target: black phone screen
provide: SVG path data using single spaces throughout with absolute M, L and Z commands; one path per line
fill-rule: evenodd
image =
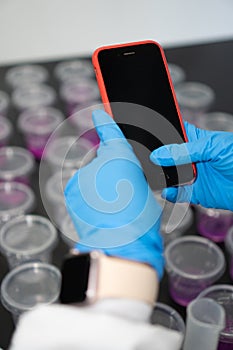
M 90 254 L 80 254 L 82 255 L 74 256 L 70 257 L 64 261 L 61 271 L 62 275 L 62 281 L 60 295 L 60 302 L 65 304 L 72 303 L 83 302 L 86 298 L 86 294 L 88 286 L 88 279 L 90 267 Z
M 157 190 L 162 188 L 190 182 L 194 176 L 192 164 L 187 165 L 167 167 L 162 167 L 156 166 L 150 162 L 149 157 L 151 151 L 165 144 L 174 143 L 181 143 L 185 141 L 177 109 L 173 95 L 166 68 L 160 47 L 152 43 L 145 43 L 143 44 L 109 48 L 98 53 L 98 60 L 114 119 L 121 128 L 124 134 L 133 147 L 136 154 L 141 162 L 145 174 L 149 183 L 153 190 Z

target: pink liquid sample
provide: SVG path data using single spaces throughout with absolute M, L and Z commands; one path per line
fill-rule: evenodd
M 8 144 L 8 140 L 1 140 L 0 143 L 0 147 L 3 147 L 7 145 Z
M 28 150 L 34 155 L 36 159 L 41 159 L 45 146 L 48 140 L 50 135 L 45 135 L 47 136 L 41 135 L 28 135 L 26 141 Z
M 7 182 L 16 182 L 21 183 L 25 185 L 30 186 L 30 178 L 26 176 L 21 176 L 23 177 L 19 177 L 13 178 L 9 180 L 7 180 Z M 0 179 L 0 183 L 2 183 L 6 182 L 6 180 L 4 180 Z
M 210 239 L 215 242 L 222 242 L 224 239 L 230 227 L 233 223 L 233 220 L 232 215 L 224 215 L 220 216 L 217 218 L 213 217 L 209 217 L 209 216 L 204 214 L 200 214 L 199 219 L 197 225 L 198 230 L 200 234 Z
M 179 277 L 170 277 L 169 280 L 169 289 L 170 295 L 174 301 L 183 306 L 187 306 L 191 301 L 197 297 L 200 292 L 209 286 L 205 281 L 190 280 Z
M 24 203 L 27 198 L 27 196 L 25 193 L 18 191 L 11 191 L 13 192 L 6 193 L 2 193 L 0 196 L 0 206 L 1 210 L 8 210 L 16 207 Z
M 76 110 L 77 112 L 77 107 L 80 106 L 80 107 L 89 102 L 94 101 L 99 98 L 99 91 L 97 86 L 95 82 L 91 80 L 86 81 L 77 83 L 76 82 L 65 84 L 61 90 L 61 94 L 63 98 L 66 103 L 66 109 L 69 116 L 73 114 Z
M 81 138 L 85 139 L 90 142 L 93 146 L 98 146 L 100 141 L 96 131 L 93 129 L 87 131 L 82 134 Z
M 50 107 L 39 107 L 24 112 L 19 116 L 19 120 L 18 124 L 20 129 L 24 135 L 26 144 L 28 149 L 34 156 L 36 158 L 40 160 L 43 153 L 45 147 L 50 136 L 54 131 L 57 127 L 64 119 L 63 114 L 57 109 Z

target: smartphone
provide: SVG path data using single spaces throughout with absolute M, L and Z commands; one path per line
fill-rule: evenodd
M 163 145 L 174 143 L 182 143 L 188 141 L 176 98 L 164 52 L 161 46 L 156 42 L 150 40 L 103 47 L 98 48 L 93 54 L 92 60 L 101 96 L 106 110 L 115 120 L 132 146 L 137 156 L 141 163 L 144 173 L 152 190 L 160 190 L 165 187 L 175 186 L 179 185 L 193 183 L 196 172 L 194 164 L 189 164 L 177 166 L 161 167 L 152 163 L 149 158 L 150 153 L 155 149 Z

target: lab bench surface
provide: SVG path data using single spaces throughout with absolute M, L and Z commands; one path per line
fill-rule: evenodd
M 209 43 L 191 46 L 180 47 L 165 49 L 165 52 L 168 62 L 176 64 L 182 67 L 186 74 L 186 81 L 197 81 L 209 85 L 216 92 L 216 99 L 210 110 L 217 111 L 222 111 L 233 114 L 233 66 L 232 62 L 233 52 L 233 40 L 229 40 L 224 42 Z M 14 329 L 13 321 L 9 312 L 0 304 L 0 345 L 4 350 L 8 348 Z M 166 272 L 160 285 L 159 301 L 169 304 L 173 307 L 185 318 L 185 308 L 178 305 L 171 300 L 168 291 L 168 281 Z M 33 213 L 46 216 L 46 212 L 40 199 L 39 186 L 39 174 L 38 176 L 39 163 L 37 162 L 32 181 L 32 186 L 37 198 L 37 206 Z M 54 251 L 53 262 L 57 267 L 61 266 L 62 259 L 68 250 L 68 247 L 61 240 Z M 57 83 L 52 74 L 54 68 L 58 61 L 51 61 L 47 62 L 37 62 L 48 69 L 51 74 L 50 85 L 57 89 Z M 10 91 L 5 82 L 5 73 L 12 66 L 0 66 L 0 90 Z M 0 282 L 9 270 L 4 257 L 0 254 Z M 11 139 L 10 145 L 23 145 L 22 137 L 16 130 L 16 125 L 14 125 L 15 134 Z M 232 284 L 228 272 L 227 267 L 225 274 L 218 282 Z M 11 107 L 9 112 L 10 118 L 14 124 L 17 116 L 13 107 Z M 197 234 L 195 222 L 187 233 L 190 234 Z M 64 112 L 64 107 L 60 101 L 55 105 Z M 218 244 L 222 248 L 225 254 L 223 244 Z

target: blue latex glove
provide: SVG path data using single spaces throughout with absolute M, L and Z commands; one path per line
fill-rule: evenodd
M 202 205 L 203 207 L 233 210 L 233 133 L 227 132 L 201 130 L 192 125 L 185 122 L 185 128 L 189 142 L 179 145 L 175 144 L 161 147 L 152 152 L 150 158 L 153 163 L 160 165 L 165 166 L 186 164 L 192 162 L 196 163 L 197 173 L 197 177 L 193 184 L 178 187 L 168 188 L 164 190 L 162 196 L 172 202 L 189 202 Z
M 162 238 L 159 233 L 161 210 L 160 206 L 155 199 L 142 171 L 141 166 L 133 151 L 131 146 L 127 141 L 118 126 L 108 114 L 100 110 L 93 112 L 93 121 L 100 139 L 100 145 L 97 151 L 97 157 L 84 167 L 79 170 L 69 181 L 65 190 L 66 206 L 81 240 L 76 246 L 77 250 L 85 251 L 99 249 L 108 255 L 112 255 L 148 263 L 156 269 L 158 276 L 162 276 L 164 263 Z

